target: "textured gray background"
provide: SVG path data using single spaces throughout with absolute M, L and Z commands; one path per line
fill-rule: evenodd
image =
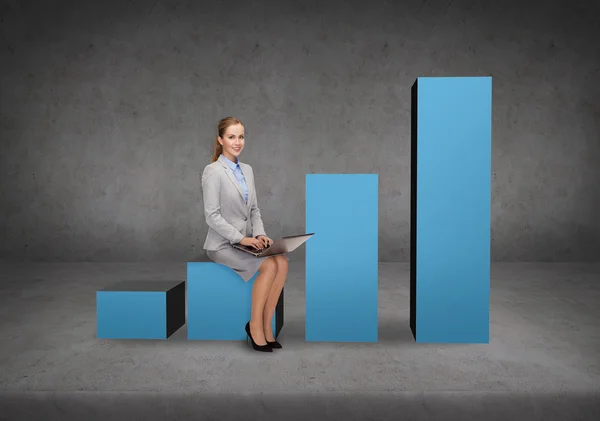
M 410 87 L 418 76 L 493 75 L 493 121 L 492 258 L 496 261 L 600 260 L 600 22 L 600 7 L 594 1 L 494 2 L 468 1 L 407 1 L 323 2 L 319 0 L 286 2 L 99 1 L 2 1 L 1 79 L 0 259 L 55 261 L 186 261 L 199 257 L 206 232 L 202 209 L 199 173 L 210 161 L 217 120 L 233 114 L 245 122 L 247 138 L 242 160 L 253 166 L 267 233 L 273 238 L 304 231 L 304 174 L 309 173 L 380 173 L 380 260 L 408 262 L 410 239 Z M 304 258 L 302 251 L 291 258 Z

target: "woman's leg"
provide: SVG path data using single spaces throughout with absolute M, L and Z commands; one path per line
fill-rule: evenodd
M 250 331 L 253 338 L 257 345 L 266 345 L 265 336 L 263 330 L 263 312 L 268 296 L 270 292 L 277 269 L 277 264 L 273 257 L 267 257 L 262 263 L 259 269 L 259 274 L 254 281 L 252 293 L 251 315 L 250 326 Z
M 277 255 L 272 257 L 274 257 L 277 264 L 277 269 L 270 292 L 266 301 L 263 314 L 263 326 L 265 338 L 267 341 L 271 342 L 275 341 L 272 325 L 272 320 L 275 312 L 276 306 L 285 283 L 288 271 L 288 258 L 284 255 Z

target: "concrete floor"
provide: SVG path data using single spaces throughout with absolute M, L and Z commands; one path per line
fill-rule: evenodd
M 43 409 L 45 420 L 79 418 L 89 420 L 124 415 L 124 419 L 186 419 L 203 414 L 199 419 L 379 419 L 396 418 L 399 410 L 410 419 L 449 419 L 452 414 L 464 419 L 600 419 L 600 264 L 493 264 L 491 287 L 491 341 L 483 345 L 415 344 L 409 328 L 409 264 L 381 263 L 379 269 L 380 341 L 373 344 L 304 343 L 304 264 L 291 260 L 285 299 L 285 323 L 279 339 L 285 348 L 271 354 L 252 352 L 244 342 L 187 342 L 185 326 L 166 341 L 130 341 L 98 340 L 95 336 L 95 290 L 120 279 L 186 279 L 186 263 L 117 264 L 0 264 L 0 420 L 24 419 Z

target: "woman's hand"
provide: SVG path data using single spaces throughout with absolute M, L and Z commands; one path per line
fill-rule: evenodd
M 241 245 L 254 247 L 255 249 L 259 250 L 264 248 L 264 243 L 262 240 L 254 238 L 246 237 L 244 237 L 240 242 Z
M 259 235 L 257 238 L 262 241 L 264 246 L 267 247 L 268 247 L 273 244 L 273 240 L 268 237 L 263 235 Z

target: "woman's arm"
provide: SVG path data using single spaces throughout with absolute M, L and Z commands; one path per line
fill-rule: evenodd
M 220 211 L 220 179 L 213 169 L 207 166 L 203 172 L 202 177 L 202 184 L 205 220 L 208 225 L 232 244 L 238 243 L 245 237 L 237 229 L 223 218 Z

